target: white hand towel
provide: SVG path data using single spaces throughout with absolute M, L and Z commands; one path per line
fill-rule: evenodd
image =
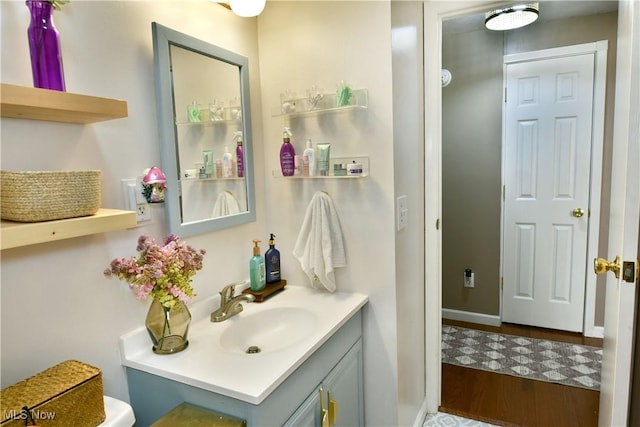
M 212 217 L 218 217 L 237 214 L 240 213 L 239 203 L 229 191 L 225 191 L 220 193 L 215 203 L 212 214 Z
M 332 201 L 328 194 L 318 191 L 314 195 L 307 209 L 303 223 L 294 248 L 293 254 L 299 261 L 303 270 L 309 278 L 311 286 L 315 288 L 323 287 L 333 293 L 336 289 L 336 284 L 334 272 L 335 268 L 346 266 L 346 259 L 340 222 Z

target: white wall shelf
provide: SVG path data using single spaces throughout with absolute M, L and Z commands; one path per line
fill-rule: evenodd
M 179 179 L 180 183 L 193 183 L 198 182 L 202 183 L 207 182 L 220 182 L 237 181 L 241 181 L 245 179 L 244 177 L 231 177 L 229 178 L 183 178 Z
M 300 98 L 283 100 L 282 105 L 272 111 L 272 116 L 290 118 L 306 116 L 311 116 L 320 114 L 352 111 L 357 110 L 363 110 L 368 108 L 368 93 L 367 89 L 359 89 L 353 90 L 353 94 L 349 105 L 341 106 L 337 106 L 336 93 L 324 94 L 322 98 L 313 108 L 308 98 Z
M 242 122 L 236 119 L 234 120 L 204 120 L 197 122 L 176 122 L 176 126 L 200 127 L 205 127 L 225 125 L 234 124 L 239 126 Z
M 17 222 L 4 220 L 0 222 L 0 250 L 54 241 L 135 227 L 137 225 L 136 212 L 110 209 L 99 209 L 95 215 L 60 220 L 30 223 Z
M 0 113 L 2 117 L 80 124 L 86 124 L 127 117 L 128 113 L 126 101 L 76 94 L 60 91 L 20 86 L 2 83 L 0 87 Z
M 329 175 L 319 175 L 319 171 L 317 169 L 317 152 L 316 155 L 316 175 L 312 176 L 308 176 L 299 174 L 295 174 L 292 176 L 283 176 L 280 169 L 272 170 L 272 176 L 276 178 L 289 179 L 359 179 L 368 177 L 370 174 L 369 157 L 340 157 L 330 158 L 329 167 Z M 361 175 L 334 175 L 334 164 L 349 164 L 354 163 L 361 164 L 363 168 Z

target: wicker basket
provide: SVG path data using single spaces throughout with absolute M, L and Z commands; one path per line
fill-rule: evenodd
M 95 427 L 104 421 L 106 417 L 104 406 L 102 374 L 100 369 L 75 360 L 68 360 L 39 373 L 4 389 L 0 393 L 0 406 L 2 414 L 2 419 L 0 423 L 1 427 L 21 427 L 27 424 L 27 412 L 23 408 L 28 408 L 29 414 L 29 425 L 33 424 L 31 418 L 38 425 L 45 427 L 84 427 Z
M 22 222 L 36 222 L 78 217 L 92 215 L 99 209 L 101 200 L 101 173 L 98 169 L 88 171 L 28 171 L 22 172 L 0 171 L 0 219 Z

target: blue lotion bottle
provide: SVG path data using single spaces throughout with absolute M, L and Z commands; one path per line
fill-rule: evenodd
M 252 258 L 250 260 L 250 286 L 252 291 L 260 291 L 264 289 L 266 285 L 266 272 L 265 261 L 264 257 L 260 253 L 259 240 L 253 240 L 254 243 L 253 254 Z
M 270 233 L 269 248 L 265 253 L 266 271 L 266 283 L 269 284 L 278 282 L 281 280 L 280 263 L 280 252 L 275 248 L 275 244 L 274 240 L 275 236 L 273 233 Z

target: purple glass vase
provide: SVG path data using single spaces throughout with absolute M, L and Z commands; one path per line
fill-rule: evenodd
M 52 3 L 47 0 L 35 1 L 37 0 L 27 0 L 26 4 L 30 11 L 31 21 L 28 30 L 28 35 L 34 87 L 61 91 L 65 91 L 65 86 L 60 43 L 59 34 L 53 23 L 53 14 L 54 8 Z

